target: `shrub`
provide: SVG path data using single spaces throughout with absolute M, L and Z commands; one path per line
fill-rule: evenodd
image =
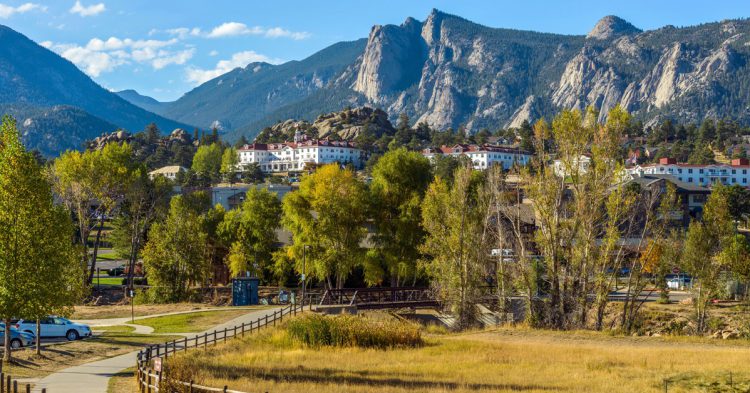
M 148 285 L 147 278 L 145 277 L 134 277 L 133 280 L 133 284 L 136 285 Z M 126 277 L 122 279 L 122 285 L 128 286 L 128 278 Z
M 366 317 L 350 316 L 325 316 L 315 314 L 293 319 L 287 323 L 286 330 L 293 340 L 308 346 L 329 346 L 374 348 L 417 347 L 423 344 L 419 327 L 413 323 L 390 320 L 374 320 Z

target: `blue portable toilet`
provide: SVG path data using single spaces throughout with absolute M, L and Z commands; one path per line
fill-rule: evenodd
M 255 305 L 259 304 L 259 296 L 258 292 L 260 280 L 257 278 L 241 277 L 232 279 L 232 301 L 233 306 L 238 306 Z

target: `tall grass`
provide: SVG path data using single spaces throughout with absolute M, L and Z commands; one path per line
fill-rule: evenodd
M 286 326 L 286 330 L 292 339 L 305 345 L 314 347 L 325 346 L 374 348 L 417 347 L 423 344 L 419 326 L 408 322 L 391 320 L 375 320 L 370 318 L 344 315 L 338 316 L 326 316 L 313 314 L 290 320 Z

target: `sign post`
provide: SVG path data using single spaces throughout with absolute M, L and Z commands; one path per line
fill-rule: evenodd
M 126 291 L 126 296 L 130 299 L 131 307 L 131 323 L 134 323 L 134 300 L 135 292 L 133 288 L 128 288 Z

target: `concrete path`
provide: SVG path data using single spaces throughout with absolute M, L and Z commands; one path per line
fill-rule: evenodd
M 35 386 L 33 392 L 41 392 L 41 388 L 47 388 L 48 393 L 106 393 L 110 377 L 121 371 L 135 366 L 137 351 L 122 355 L 61 370 L 39 380 Z M 209 331 L 227 328 L 257 320 L 280 309 L 279 307 L 257 310 L 251 310 L 246 314 L 208 330 Z M 192 338 L 206 332 L 193 333 L 187 338 Z

